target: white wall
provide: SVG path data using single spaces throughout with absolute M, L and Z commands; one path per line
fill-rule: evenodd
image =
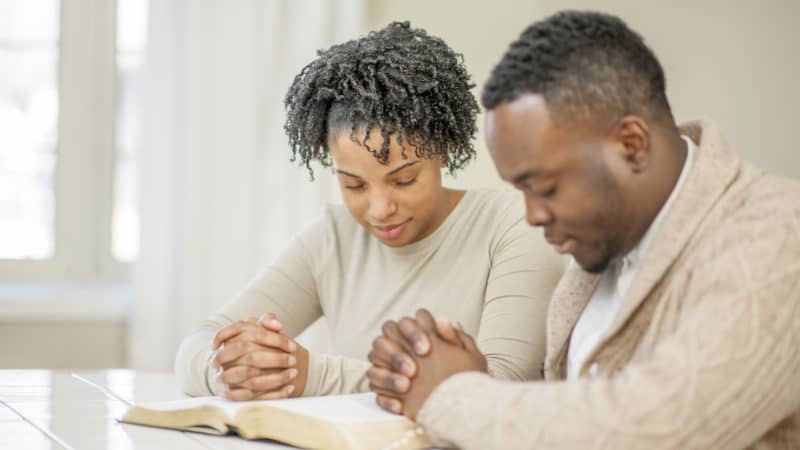
M 60 319 L 12 320 L 2 319 L 0 325 L 0 369 L 42 368 L 55 369 L 93 369 L 115 367 L 124 367 L 126 363 L 125 341 L 128 327 L 123 319 L 108 319 L 64 320 Z
M 667 76 L 668 95 L 678 121 L 705 115 L 716 119 L 743 157 L 772 172 L 800 178 L 800 153 L 794 150 L 790 136 L 800 119 L 797 107 L 800 103 L 800 2 L 792 0 L 754 1 L 737 2 L 718 0 L 661 2 L 634 0 L 581 1 L 569 0 L 502 0 L 469 2 L 454 0 L 371 0 L 367 26 L 380 29 L 392 20 L 410 20 L 413 25 L 439 36 L 464 55 L 466 63 L 478 87 L 474 91 L 478 95 L 492 68 L 512 41 L 531 23 L 563 8 L 598 10 L 618 15 L 642 35 L 660 59 Z M 452 184 L 456 186 L 500 186 L 481 136 L 479 138 L 477 160 Z

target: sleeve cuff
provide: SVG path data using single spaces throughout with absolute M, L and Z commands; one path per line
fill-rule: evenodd
M 205 375 L 204 379 L 205 383 L 205 387 L 208 391 L 210 395 L 219 395 L 226 391 L 227 387 L 222 383 L 217 380 L 217 370 L 212 367 L 210 363 L 211 358 L 214 356 L 214 351 L 208 351 L 204 357 L 205 365 Z
M 443 436 L 447 433 L 458 428 L 458 409 L 462 406 L 458 404 L 458 400 L 464 397 L 465 393 L 476 391 L 479 384 L 493 379 L 488 374 L 477 372 L 464 372 L 452 376 L 448 378 L 438 386 L 434 390 L 422 406 L 417 416 L 417 422 L 424 427 L 426 433 L 435 445 L 441 447 L 450 447 L 454 444 Z
M 321 381 L 325 372 L 327 358 L 326 355 L 310 351 L 309 350 L 308 371 L 304 392 L 300 395 L 304 397 L 317 395 L 320 389 Z

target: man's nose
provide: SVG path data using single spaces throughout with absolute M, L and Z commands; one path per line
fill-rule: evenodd
M 528 197 L 526 200 L 526 220 L 529 225 L 534 226 L 542 226 L 546 225 L 552 221 L 552 215 L 548 209 L 542 204 L 542 202 Z

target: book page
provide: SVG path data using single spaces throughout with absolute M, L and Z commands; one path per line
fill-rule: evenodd
M 131 408 L 122 419 L 123 422 L 217 434 L 225 434 L 232 430 L 245 439 L 272 439 L 301 447 L 316 448 L 336 448 L 356 450 L 382 448 L 396 441 L 403 442 L 402 448 L 416 449 L 429 447 L 429 442 L 425 437 L 417 434 L 406 436 L 414 427 L 414 423 L 403 416 L 386 412 L 377 405 L 374 393 L 311 397 L 276 400 L 236 402 L 217 397 L 203 397 L 172 401 L 143 404 Z
M 256 402 L 235 402 L 214 396 L 208 396 L 204 397 L 197 397 L 161 402 L 154 402 L 138 404 L 137 406 L 148 409 L 160 411 L 168 411 L 192 409 L 203 406 L 213 406 L 222 409 L 226 414 L 230 418 L 234 417 L 236 411 L 247 403 L 258 403 Z
M 342 423 L 395 420 L 405 420 L 404 416 L 397 415 L 383 410 L 377 405 L 374 393 L 311 397 L 304 397 L 280 400 L 240 402 L 241 406 L 262 404 L 291 411 L 296 413 L 318 418 L 333 422 Z
M 189 409 L 207 405 L 217 407 L 223 410 L 229 418 L 233 418 L 238 410 L 251 406 L 265 405 L 291 411 L 300 414 L 339 423 L 394 420 L 404 420 L 403 416 L 390 413 L 382 409 L 377 405 L 374 392 L 358 394 L 312 397 L 305 397 L 277 400 L 249 401 L 232 401 L 213 396 L 190 398 L 165 402 L 147 403 L 138 405 L 145 408 L 162 411 Z

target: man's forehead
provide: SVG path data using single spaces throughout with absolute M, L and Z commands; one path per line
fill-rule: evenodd
M 546 100 L 542 94 L 524 93 L 510 100 L 502 102 L 490 111 L 493 118 L 507 120 L 511 119 L 522 120 L 536 118 L 542 121 L 550 121 L 549 112 Z
M 487 113 L 486 129 L 487 133 L 487 143 L 498 171 L 502 178 L 513 183 L 546 178 L 552 174 L 550 168 L 554 155 L 552 151 L 556 146 L 551 142 L 555 136 L 544 99 L 541 95 L 525 94 L 515 99 L 499 105 Z
M 526 94 L 511 101 L 502 103 L 495 108 L 487 112 L 486 121 L 486 127 L 487 135 L 491 141 L 511 146 L 515 141 L 539 139 L 547 134 L 553 128 L 545 101 L 540 95 Z

